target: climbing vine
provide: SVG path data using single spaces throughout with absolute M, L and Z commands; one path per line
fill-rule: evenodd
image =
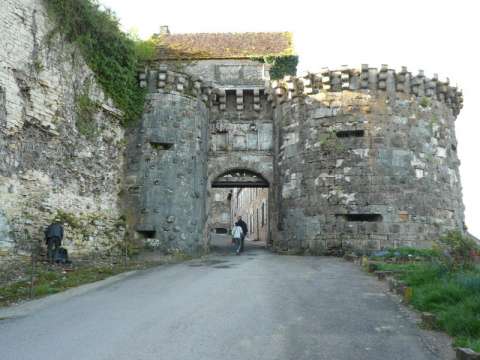
M 281 79 L 286 75 L 296 75 L 297 67 L 299 59 L 297 55 L 281 55 L 279 56 L 268 56 L 256 58 L 254 59 L 265 63 L 271 65 L 270 74 L 270 78 L 273 80 Z
M 95 0 L 44 0 L 46 4 L 49 15 L 56 25 L 55 29 L 63 34 L 67 40 L 77 45 L 89 66 L 94 72 L 99 83 L 107 95 L 111 97 L 118 108 L 124 112 L 124 125 L 139 118 L 143 110 L 145 91 L 138 86 L 137 75 L 137 67 L 138 63 L 153 54 L 153 44 L 149 42 L 144 42 L 121 31 L 118 20 L 113 12 L 107 9 L 102 9 Z

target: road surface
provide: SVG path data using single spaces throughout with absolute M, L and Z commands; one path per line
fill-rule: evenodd
M 418 329 L 401 306 L 389 296 L 374 278 L 360 271 L 357 266 L 336 258 L 287 256 L 275 255 L 263 249 L 250 247 L 242 256 L 219 254 L 181 264 L 164 266 L 139 272 L 122 280 L 96 288 L 79 295 L 56 295 L 46 304 L 18 317 L 0 320 L 0 359 L 5 360 L 124 360 L 238 360 L 284 360 L 322 359 L 329 360 L 365 359 L 372 360 L 417 360 L 442 358 L 442 344 L 435 344 L 423 330 Z

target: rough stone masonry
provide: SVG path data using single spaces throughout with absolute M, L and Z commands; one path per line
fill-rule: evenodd
M 0 19 L 0 249 L 28 249 L 30 239 L 39 239 L 44 225 L 59 215 L 67 224 L 67 246 L 71 252 L 108 251 L 126 239 L 167 251 L 197 251 L 208 245 L 208 235 L 215 223 L 213 213 L 216 189 L 211 186 L 219 177 L 232 176 L 240 170 L 257 175 L 269 185 L 269 242 L 275 248 L 285 250 L 309 250 L 315 253 L 336 246 L 366 249 L 401 246 L 429 246 L 436 237 L 451 229 L 465 229 L 454 124 L 462 105 L 462 94 L 447 82 L 402 70 L 396 71 L 386 67 L 339 68 L 270 82 L 268 65 L 250 57 L 242 50 L 267 48 L 270 41 L 279 45 L 285 36 L 279 33 L 239 34 L 200 34 L 212 56 L 192 57 L 185 60 L 159 56 L 139 72 L 139 82 L 149 93 L 143 117 L 136 127 L 124 132 L 117 121 L 122 115 L 105 95 L 75 47 L 58 36 L 47 37 L 52 26 L 40 0 L 4 0 Z M 83 95 L 95 102 L 93 128 L 85 129 L 78 114 L 78 101 Z M 237 47 L 224 56 L 217 48 L 235 43 Z M 191 36 L 171 37 L 190 42 Z

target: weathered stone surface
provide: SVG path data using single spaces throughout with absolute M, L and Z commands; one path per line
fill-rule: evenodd
M 37 0 L 4 0 L 0 15 L 0 247 L 28 251 L 32 243 L 43 239 L 43 229 L 58 213 L 67 218 L 65 244 L 71 253 L 98 251 L 105 251 L 123 240 L 124 229 L 121 225 L 117 196 L 122 175 L 122 146 L 123 132 L 112 112 L 114 108 L 95 81 L 93 74 L 86 65 L 76 48 L 62 39 L 59 34 L 49 35 L 53 27 L 48 18 L 42 2 Z M 76 96 L 85 95 L 99 105 L 98 110 L 89 121 L 93 135 L 87 138 L 79 132 Z
M 151 110 L 145 112 L 139 126 L 133 129 L 129 135 L 128 159 L 126 169 L 128 177 L 136 180 L 127 188 L 126 204 L 127 222 L 133 229 L 132 235 L 136 234 L 151 247 L 167 252 L 178 251 L 194 252 L 203 248 L 204 225 L 206 221 L 206 204 L 208 107 L 201 99 L 200 93 L 177 92 L 177 89 L 164 87 L 161 93 L 153 92 L 148 95 L 147 108 Z M 185 83 L 191 81 L 189 77 L 171 72 L 172 77 Z M 151 82 L 154 77 L 151 71 L 147 77 Z
M 427 106 L 420 100 L 397 92 L 393 98 L 385 91 L 325 91 L 320 89 L 317 94 L 295 97 L 276 106 L 274 117 L 278 126 L 279 142 L 275 152 L 276 178 L 280 212 L 279 223 L 281 227 L 275 237 L 292 244 L 292 239 L 302 237 L 302 247 L 313 249 L 339 246 L 369 251 L 386 247 L 407 246 L 429 247 L 432 241 L 447 230 L 458 229 L 463 230 L 464 209 L 462 201 L 454 125 L 456 109 L 438 99 L 430 99 Z

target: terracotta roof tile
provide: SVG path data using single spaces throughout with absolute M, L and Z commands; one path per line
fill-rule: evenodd
M 247 33 L 201 33 L 179 34 L 171 34 L 159 35 L 157 38 L 158 44 L 158 59 L 217 59 L 248 58 L 258 56 L 286 55 L 293 54 L 291 33 L 287 32 L 259 32 L 257 33 L 249 32 Z

